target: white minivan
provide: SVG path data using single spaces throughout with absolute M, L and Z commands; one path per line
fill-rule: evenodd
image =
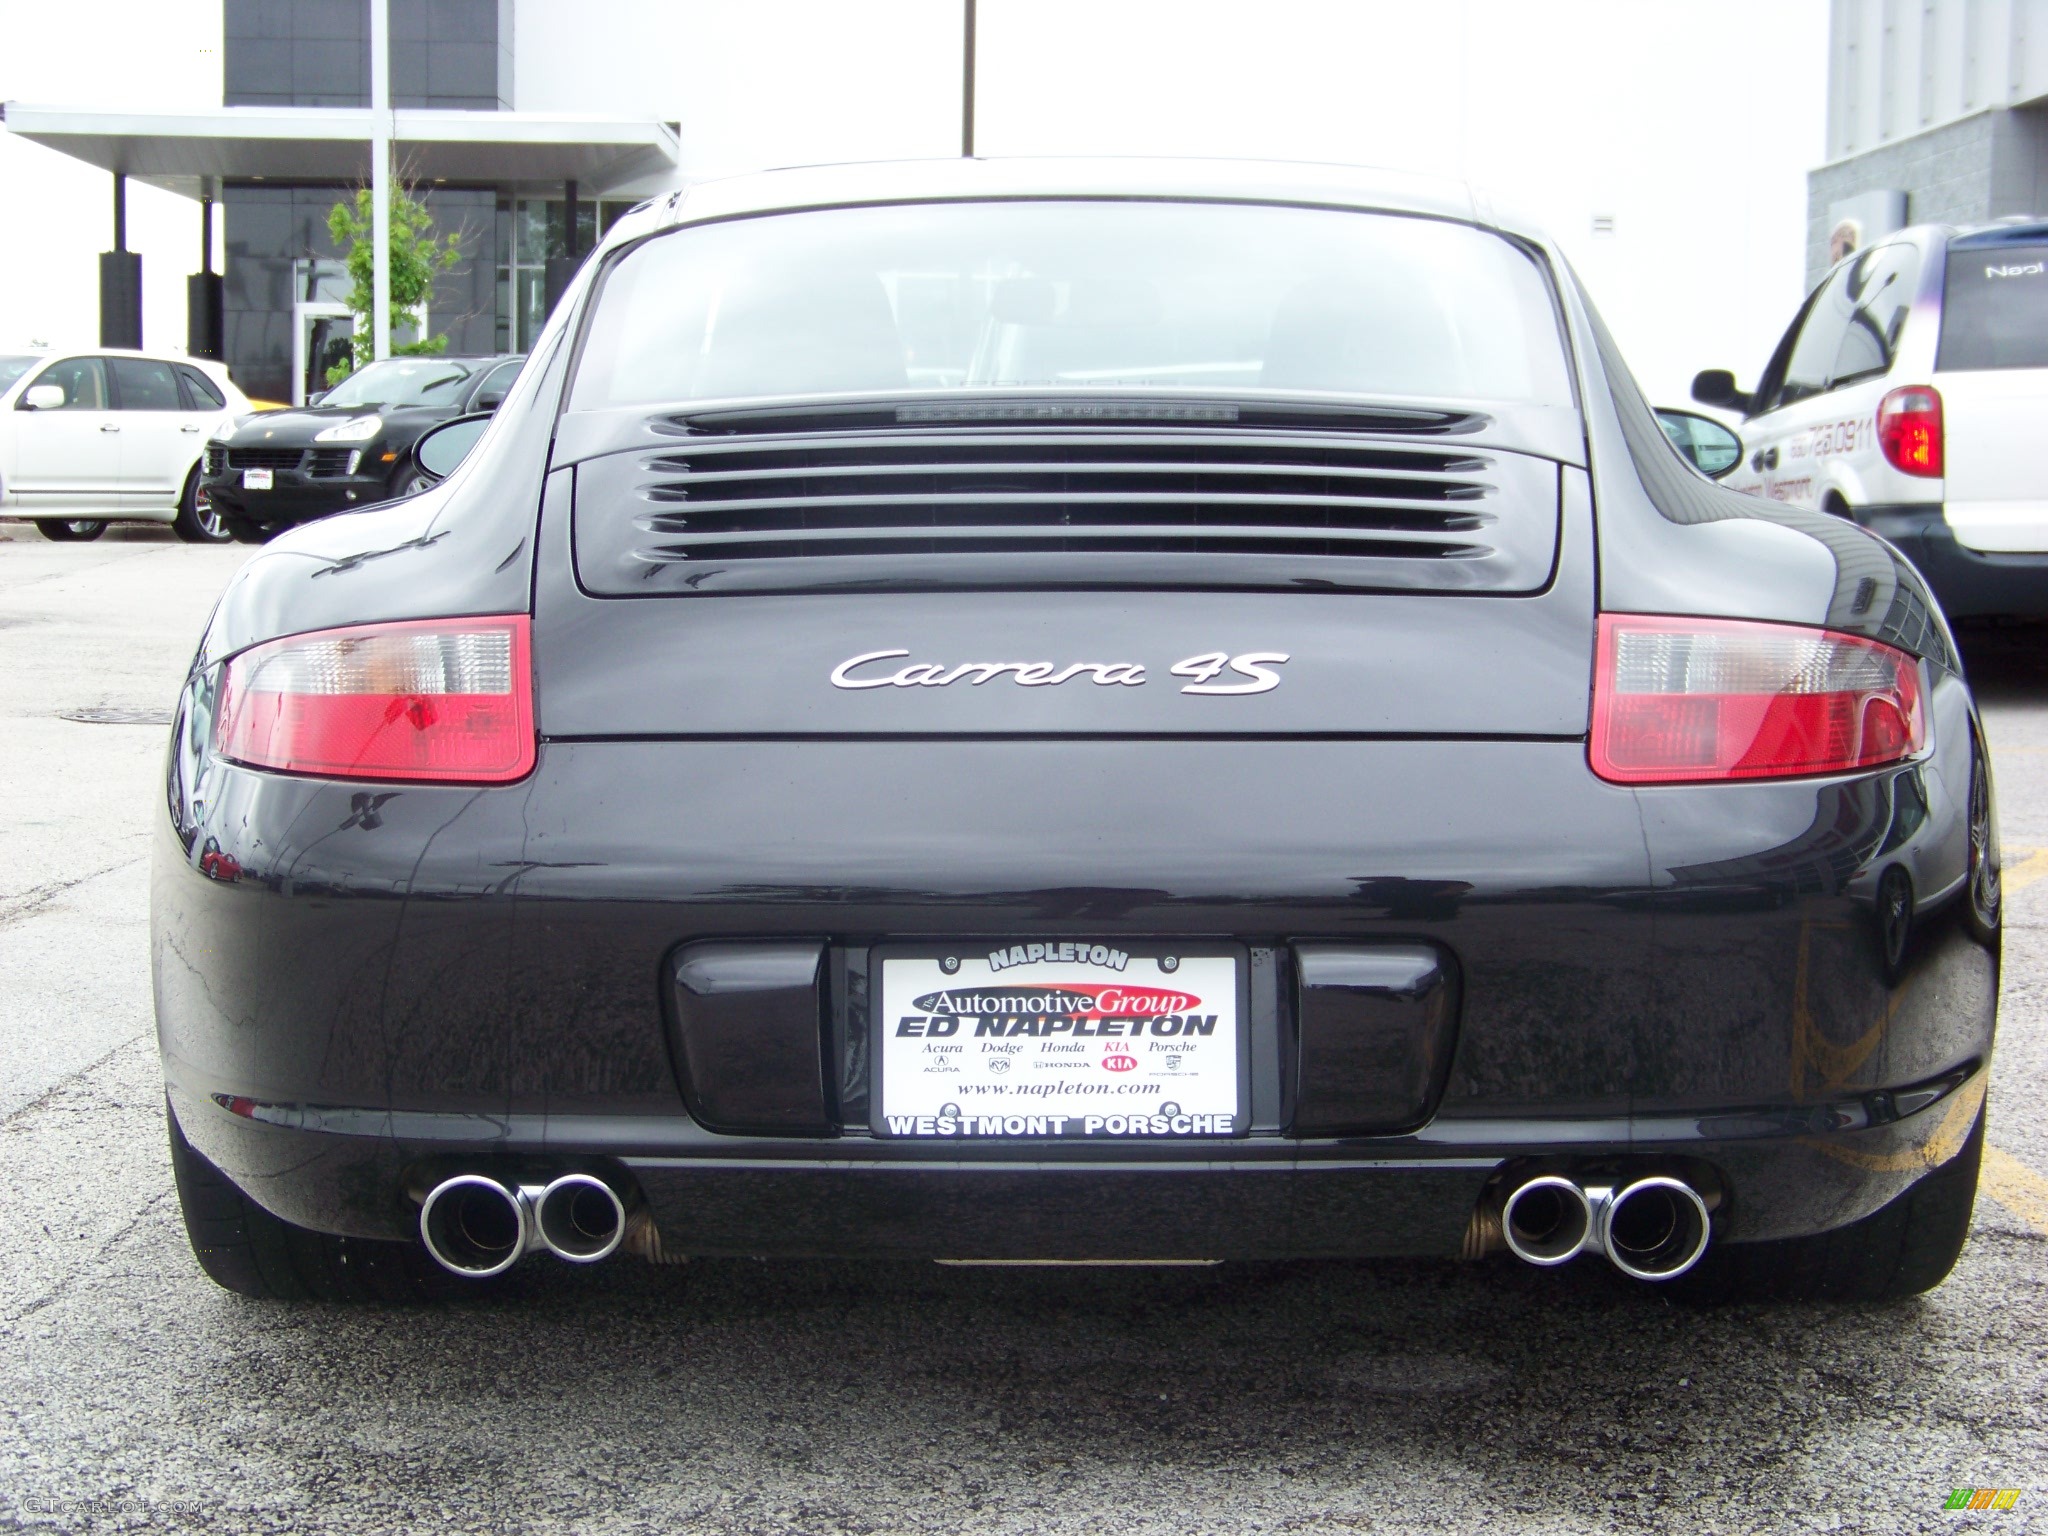
M 1743 457 L 1722 483 L 1754 494 L 1851 518 L 1886 537 L 1918 565 L 1951 616 L 2048 615 L 2048 243 L 2048 221 L 2027 219 L 1965 229 L 1930 225 L 1905 229 L 1843 259 L 1808 297 L 1752 390 L 1744 393 L 1724 369 L 1701 372 L 1692 385 L 1696 401 L 1743 412 Z
M 199 465 L 214 430 L 251 411 L 251 405 L 217 362 L 102 348 L 95 352 L 40 356 L 0 355 L 0 515 L 33 519 L 46 538 L 67 541 L 97 538 L 112 519 L 164 522 L 187 542 L 220 542 L 230 537 L 200 484 Z

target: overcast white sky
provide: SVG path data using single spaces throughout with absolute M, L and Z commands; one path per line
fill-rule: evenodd
M 1264 156 L 1384 165 L 1483 180 L 1500 202 L 1529 209 L 1561 239 L 1655 399 L 1680 404 L 1695 369 L 1723 365 L 1751 379 L 1803 293 L 1805 175 L 1824 151 L 1826 0 L 1430 0 L 981 0 L 978 149 L 987 154 L 1146 154 Z M 812 161 L 953 153 L 957 142 L 960 0 L 517 0 L 515 107 L 678 119 L 691 175 Z M 220 103 L 221 0 L 0 0 L 0 100 L 133 109 L 216 109 Z M 0 134 L 0 197 L 10 237 L 0 243 L 0 346 L 93 344 L 97 325 L 95 253 L 111 245 L 109 178 L 53 152 Z M 197 205 L 139 186 L 130 192 L 130 245 L 144 252 L 146 340 L 154 347 L 183 346 L 184 275 L 198 266 Z M 1596 215 L 1614 219 L 1613 235 L 1592 234 Z

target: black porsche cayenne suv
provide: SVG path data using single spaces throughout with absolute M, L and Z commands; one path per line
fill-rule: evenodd
M 1964 1241 L 1976 1181 L 1998 980 L 1999 871 L 1984 745 L 1950 637 L 1913 568 L 1854 524 L 1725 492 L 1677 456 L 1556 249 L 1457 187 L 1284 166 L 990 161 L 788 172 L 697 186 L 623 218 L 580 276 L 473 455 L 435 489 L 293 531 L 240 569 L 203 637 L 178 708 L 156 843 L 153 971 L 178 1185 L 201 1264 L 246 1295 L 404 1297 L 489 1280 L 530 1253 L 1218 1259 L 1296 1255 L 1603 1256 L 1627 1274 L 1712 1295 L 1890 1296 L 1938 1284 Z
M 215 434 L 207 445 L 201 480 L 228 531 L 245 542 L 261 541 L 283 528 L 333 513 L 416 493 L 433 482 L 414 461 L 414 444 L 425 432 L 460 415 L 493 410 L 502 402 L 518 374 L 524 357 L 398 357 L 368 364 L 303 407 L 244 416 Z

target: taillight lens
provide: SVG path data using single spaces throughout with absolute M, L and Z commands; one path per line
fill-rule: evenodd
M 1919 662 L 1904 652 L 1860 637 L 1787 625 L 1705 619 L 1606 614 L 1600 624 L 1590 752 L 1593 769 L 1603 779 L 1625 783 L 1672 783 L 1827 774 L 1867 768 L 1902 759 L 1923 747 L 1925 730 Z
M 1910 386 L 1889 391 L 1880 401 L 1876 418 L 1877 439 L 1885 460 L 1901 472 L 1918 477 L 1939 478 L 1944 474 L 1944 438 L 1942 401 L 1934 387 Z
M 333 778 L 456 783 L 500 783 L 524 777 L 535 761 L 528 618 L 519 615 L 365 625 L 298 635 L 254 647 L 227 662 L 217 718 L 217 750 L 231 760 L 254 767 Z

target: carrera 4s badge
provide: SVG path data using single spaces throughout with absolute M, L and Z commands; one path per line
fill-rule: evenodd
M 907 649 L 868 652 L 849 658 L 831 669 L 830 680 L 835 687 L 850 690 L 882 688 L 943 687 L 965 680 L 978 687 L 1006 674 L 1019 687 L 1054 687 L 1084 676 L 1096 686 L 1144 686 L 1147 680 L 1144 664 L 1077 662 L 1062 667 L 1052 662 L 909 663 L 891 671 L 881 664 L 912 655 Z M 1274 668 L 1290 660 L 1288 653 L 1256 652 L 1233 655 L 1219 651 L 1192 656 L 1173 664 L 1168 670 L 1172 676 L 1189 680 L 1179 691 L 1197 695 L 1251 695 L 1277 689 L 1282 677 Z

